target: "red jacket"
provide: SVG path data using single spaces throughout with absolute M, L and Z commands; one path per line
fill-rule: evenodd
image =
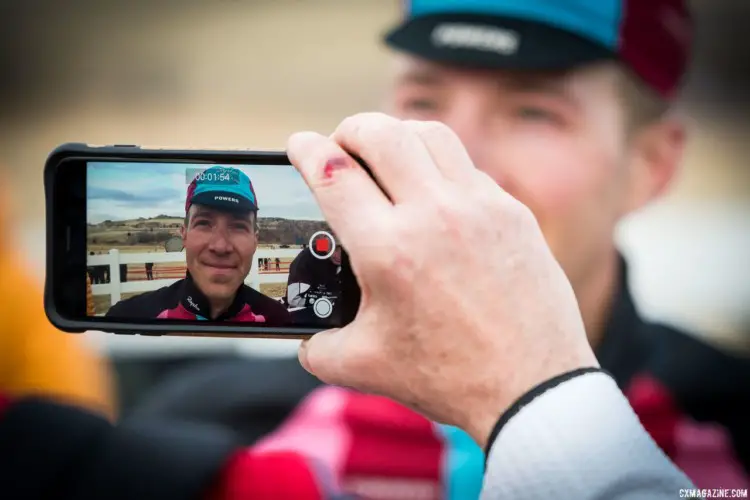
M 126 422 L 114 427 L 104 418 L 76 407 L 36 398 L 12 401 L 0 394 L 0 482 L 3 498 L 109 499 L 202 499 L 206 500 L 275 499 L 311 500 L 342 499 L 331 476 L 306 457 L 293 452 L 260 452 L 253 449 L 238 449 L 232 435 L 226 429 L 188 422 Z

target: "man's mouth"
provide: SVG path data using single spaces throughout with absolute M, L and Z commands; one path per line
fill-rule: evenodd
M 216 263 L 203 263 L 204 266 L 216 269 L 223 270 L 231 270 L 236 268 L 236 266 L 228 264 Z

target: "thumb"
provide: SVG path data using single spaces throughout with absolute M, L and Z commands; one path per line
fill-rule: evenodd
M 310 338 L 302 341 L 298 353 L 300 363 L 304 369 L 324 382 L 330 384 L 337 385 L 339 380 L 345 375 L 342 371 L 343 361 L 346 357 L 345 344 L 346 332 L 342 329 L 332 329 L 315 334 Z

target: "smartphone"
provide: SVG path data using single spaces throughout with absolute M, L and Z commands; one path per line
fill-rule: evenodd
M 45 289 L 45 312 L 57 328 L 72 333 L 97 330 L 119 334 L 285 338 L 306 338 L 322 330 L 341 327 L 352 321 L 359 307 L 360 291 L 346 255 L 324 217 L 311 192 L 284 152 L 222 150 L 159 149 L 132 145 L 97 146 L 73 143 L 61 145 L 49 155 L 44 170 L 47 234 L 47 263 Z

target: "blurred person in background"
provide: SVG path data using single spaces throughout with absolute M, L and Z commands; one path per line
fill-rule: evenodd
M 464 147 L 444 126 L 445 143 L 420 139 L 415 125 L 372 113 L 352 118 L 369 129 L 370 140 L 354 144 L 353 151 L 369 149 L 362 157 L 374 158 L 373 144 L 384 153 L 382 162 L 372 164 L 390 191 L 401 198 L 393 205 L 352 158 L 333 179 L 324 162 L 346 154 L 340 145 L 356 143 L 357 127 L 341 130 L 336 140 L 315 133 L 297 134 L 288 142 L 291 158 L 356 253 L 352 255 L 363 289 L 371 291 L 353 323 L 344 329 L 321 332 L 299 348 L 299 361 L 322 378 L 341 385 L 390 396 L 435 418 L 461 427 L 487 450 L 488 467 L 483 497 L 537 500 L 560 486 L 582 500 L 600 498 L 632 499 L 635 492 L 653 498 L 673 498 L 675 490 L 693 486 L 650 439 L 611 376 L 599 368 L 588 341 L 574 294 L 529 211 L 474 168 L 468 158 L 451 162 Z M 29 499 L 191 499 L 220 500 L 260 499 L 343 500 L 340 483 L 326 464 L 301 451 L 243 448 L 227 428 L 183 419 L 123 419 L 115 426 L 91 412 L 38 397 L 10 399 L 0 391 L 0 483 L 5 497 Z M 467 277 L 452 290 L 438 285 L 418 290 L 366 240 L 373 233 L 382 241 L 394 241 L 416 223 L 424 226 L 400 249 L 404 262 L 433 249 L 434 235 L 455 235 L 446 246 L 415 272 L 415 277 L 438 284 L 458 275 Z M 453 307 L 457 296 L 471 297 L 488 286 L 509 299 L 496 308 Z M 405 144 L 416 167 L 425 173 L 425 181 L 415 193 L 398 160 Z M 325 428 L 311 436 L 321 450 L 336 453 L 335 442 L 349 439 L 348 434 L 329 434 Z M 467 273 L 452 256 L 475 240 Z M 379 461 L 403 465 L 421 457 L 387 454 L 383 449 Z M 365 234 L 357 224 L 366 219 L 383 222 Z M 499 257 L 496 265 L 486 269 L 484 249 Z M 581 450 L 579 439 L 591 439 L 601 446 Z M 485 223 L 498 224 L 499 232 L 480 231 Z M 445 195 L 458 197 L 459 204 L 444 206 Z M 457 345 L 454 332 L 463 330 L 466 340 Z M 390 426 L 391 434 L 411 430 L 403 426 Z M 444 495 L 422 493 L 415 498 L 440 498 Z M 469 174 L 449 179 L 449 170 Z M 487 305 L 494 306 L 494 296 L 482 297 Z M 456 356 L 446 368 L 446 351 Z M 384 497 L 374 490 L 365 497 Z
M 677 175 L 687 139 L 685 127 L 674 107 L 691 53 L 693 24 L 681 0 L 602 0 L 583 7 L 578 3 L 547 0 L 416 0 L 407 3 L 406 22 L 388 35 L 387 44 L 401 53 L 387 111 L 400 118 L 444 122 L 460 136 L 474 163 L 533 211 L 554 253 L 574 287 L 590 341 L 603 368 L 612 373 L 654 440 L 701 487 L 747 487 L 750 467 L 750 435 L 746 407 L 750 400 L 750 371 L 748 361 L 703 343 L 695 336 L 663 324 L 647 322 L 638 313 L 628 290 L 627 265 L 615 246 L 613 232 L 621 219 L 663 195 Z M 445 498 L 478 498 L 484 461 L 481 451 L 462 430 L 434 424 L 396 403 L 382 398 L 325 387 L 316 389 L 281 427 L 263 440 L 272 449 L 298 449 L 324 459 L 336 456 L 336 468 L 352 491 L 369 491 L 376 498 L 409 498 L 420 492 L 445 492 Z M 150 408 L 157 412 L 195 415 L 225 421 L 252 405 L 246 400 L 225 401 L 218 412 L 196 410 L 196 398 L 188 406 L 177 399 L 211 393 L 238 380 L 251 380 L 227 369 L 209 384 L 208 377 L 220 369 L 207 367 L 201 382 Z M 348 436 L 334 452 L 313 445 L 312 432 Z M 296 376 L 294 369 L 280 361 L 277 370 L 267 366 L 265 381 Z M 288 408 L 297 403 L 291 398 L 276 402 Z M 300 373 L 300 389 L 311 385 Z
M 694 335 L 663 324 L 647 322 L 638 314 L 628 289 L 627 264 L 613 243 L 618 221 L 661 196 L 669 187 L 678 172 L 687 140 L 685 124 L 673 108 L 691 55 L 692 22 L 684 2 L 663 0 L 606 0 L 587 5 L 547 0 L 416 0 L 407 3 L 406 21 L 387 35 L 387 44 L 400 53 L 387 112 L 401 119 L 444 122 L 459 135 L 475 165 L 533 211 L 551 248 L 574 286 L 590 341 L 603 368 L 612 373 L 654 440 L 701 488 L 747 488 L 750 469 L 750 429 L 747 406 L 750 402 L 750 362 L 704 343 Z M 354 491 L 388 491 L 387 475 L 403 489 L 389 498 L 407 498 L 410 493 L 403 480 L 411 480 L 412 493 L 430 484 L 448 483 L 460 498 L 477 498 L 481 482 L 482 454 L 460 430 L 431 425 L 391 401 L 353 393 L 323 420 L 317 403 L 330 388 L 321 388 L 278 431 L 281 449 L 299 447 L 318 455 L 307 443 L 303 428 L 320 428 L 321 421 L 352 436 L 337 453 L 348 460 L 342 472 Z M 399 453 L 414 459 L 398 468 L 380 459 Z M 388 429 L 396 422 L 412 429 L 409 439 Z
M 212 500 L 284 499 L 307 500 L 343 500 L 350 497 L 342 494 L 331 474 L 313 459 L 294 452 L 262 452 L 243 447 L 231 430 L 218 426 L 177 420 L 121 421 L 116 425 L 76 404 L 67 404 L 49 396 L 10 397 L 0 389 L 0 483 L 3 489 L 3 498 L 32 500 L 49 498 L 77 500 L 195 499 Z
M 31 273 L 26 258 L 13 244 L 11 221 L 8 215 L 12 213 L 8 196 L 0 196 L 3 205 L 0 215 L 0 313 L 3 318 L 3 325 L 0 331 L 0 392 L 11 397 L 40 396 L 82 405 L 111 418 L 115 417 L 115 406 L 110 368 L 106 360 L 99 358 L 85 343 L 85 339 L 79 336 L 62 332 L 53 327 L 48 320 L 44 311 L 42 287 L 38 284 L 36 276 Z M 3 184 L 2 191 L 7 191 L 7 184 Z

